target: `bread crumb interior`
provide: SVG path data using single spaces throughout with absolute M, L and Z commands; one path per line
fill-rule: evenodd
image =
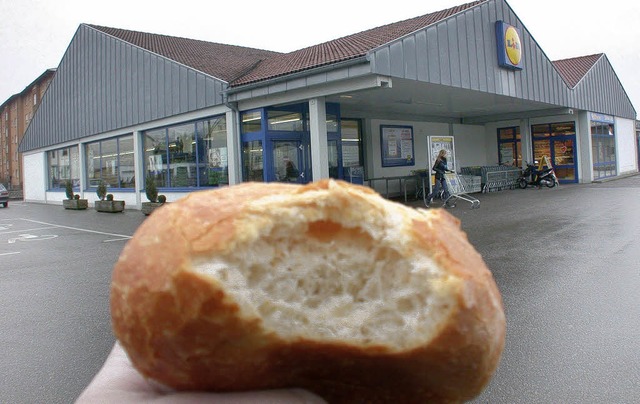
M 382 232 L 372 234 L 360 228 L 347 228 L 329 220 L 320 220 L 291 227 L 274 225 L 269 232 L 242 249 L 242 254 L 232 254 L 194 261 L 194 270 L 215 277 L 240 306 L 243 316 L 254 316 L 261 319 L 266 330 L 271 331 L 284 338 L 307 338 L 315 340 L 340 341 L 361 345 L 384 345 L 397 350 L 410 348 L 428 342 L 448 315 L 453 305 L 450 280 L 431 258 L 418 255 L 406 260 L 400 253 L 402 247 L 390 241 L 398 242 L 401 238 Z

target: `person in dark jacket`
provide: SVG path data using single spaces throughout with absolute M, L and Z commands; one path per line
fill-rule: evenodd
M 444 192 L 444 201 L 448 196 L 448 191 L 446 186 L 445 177 L 445 172 L 451 172 L 448 168 L 446 159 L 447 151 L 443 149 L 439 151 L 439 152 L 435 162 L 432 169 L 435 171 L 435 185 L 433 191 L 427 197 L 427 205 L 431 203 L 434 197 L 438 195 L 441 188 Z

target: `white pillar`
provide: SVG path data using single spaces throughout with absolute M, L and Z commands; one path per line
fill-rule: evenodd
M 87 197 L 85 194 L 85 189 L 88 188 L 86 169 L 86 151 L 83 147 L 83 143 L 77 143 L 78 151 L 78 159 L 79 159 L 78 163 L 79 167 L 77 167 L 79 170 L 80 192 L 79 193 L 81 198 L 86 199 Z
M 312 180 L 317 181 L 323 178 L 329 178 L 328 155 L 328 146 L 326 122 L 326 106 L 324 97 L 309 99 L 310 125 L 310 141 L 312 166 Z
M 242 149 L 240 141 L 241 137 L 239 131 L 239 113 L 233 110 L 231 110 L 226 112 L 227 151 L 229 183 L 231 185 L 240 183 L 242 181 L 241 152 Z
M 137 208 L 141 209 L 143 199 L 140 195 L 145 193 L 144 161 L 145 157 L 144 144 L 142 140 L 142 135 L 140 131 L 134 131 L 133 134 L 134 160 L 135 191 L 136 203 Z
M 533 148 L 531 132 L 530 127 L 530 119 L 521 119 L 520 122 L 521 147 L 522 157 L 522 161 L 520 161 L 520 168 L 526 169 L 526 162 L 533 164 Z

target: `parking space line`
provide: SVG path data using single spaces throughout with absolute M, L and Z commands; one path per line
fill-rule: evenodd
M 44 227 L 29 229 L 25 229 L 9 231 L 0 232 L 0 235 L 9 234 L 11 233 L 24 232 L 22 233 L 27 232 L 41 230 L 50 229 L 55 228 L 51 226 L 49 227 Z
M 23 220 L 35 223 L 61 228 L 91 233 L 110 236 L 117 237 L 121 239 L 128 239 L 132 238 L 132 236 L 113 233 L 110 233 L 93 230 L 74 227 L 61 225 L 50 223 L 43 222 L 30 219 L 26 219 L 22 218 L 21 220 Z
M 0 256 L 12 255 L 16 254 L 20 254 L 20 252 L 10 252 L 8 253 L 0 253 Z

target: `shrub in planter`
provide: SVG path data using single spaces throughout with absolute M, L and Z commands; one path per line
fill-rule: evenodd
M 101 181 L 96 190 L 96 193 L 100 200 L 104 200 L 106 195 L 107 191 L 106 185 Z
M 74 195 L 72 183 L 69 179 L 65 183 L 65 191 L 67 198 L 67 199 L 71 200 L 74 199 Z
M 95 207 L 98 212 L 102 212 L 115 213 L 124 211 L 125 204 L 123 200 L 114 200 L 113 194 L 106 194 L 107 190 L 106 185 L 101 181 L 97 188 L 96 193 L 101 200 L 95 201 Z
M 72 181 L 68 180 L 65 183 L 65 192 L 67 199 L 63 201 L 63 206 L 65 209 L 76 210 L 83 210 L 88 208 L 88 199 L 81 199 L 79 194 L 74 194 L 73 189 Z
M 154 176 L 148 175 L 145 180 L 145 193 L 149 202 L 142 202 L 142 213 L 146 216 L 150 215 L 155 209 L 163 205 L 166 201 L 166 195 L 158 195 L 157 187 L 156 186 Z

